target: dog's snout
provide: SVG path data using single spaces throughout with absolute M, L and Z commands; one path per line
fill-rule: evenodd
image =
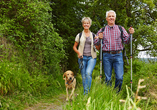
M 70 80 L 72 80 L 72 77 L 70 77 Z

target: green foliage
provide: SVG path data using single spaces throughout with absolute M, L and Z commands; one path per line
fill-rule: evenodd
M 118 0 L 120 1 L 110 0 L 106 1 L 102 0 L 83 0 L 77 1 L 75 0 L 69 3 L 61 0 L 56 1 L 53 0 L 54 5 L 50 7 L 53 9 L 52 14 L 53 20 L 51 21 L 55 24 L 54 27 L 59 30 L 57 32 L 64 38 L 64 44 L 66 48 L 66 54 L 69 60 L 64 62 L 68 63 L 67 65 L 69 69 L 75 70 L 74 63 L 76 66 L 77 58 L 72 50 L 72 47 L 74 43 L 74 39 L 77 33 L 81 31 L 83 29 L 80 22 L 82 17 L 84 16 L 88 16 L 93 20 L 92 25 L 90 29 L 95 33 L 102 27 L 106 24 L 107 24 L 106 19 L 106 11 L 111 10 L 115 10 L 117 15 L 116 20 L 116 24 L 121 25 L 128 31 L 129 27 L 133 26 L 135 30 L 135 34 L 133 36 L 133 55 L 136 56 L 140 51 L 149 50 L 151 50 L 149 52 L 152 56 L 156 56 L 156 39 L 155 41 L 156 37 L 155 26 L 156 28 L 155 22 L 157 14 L 155 10 L 157 5 L 155 0 L 154 2 L 151 0 L 144 0 L 140 1 L 136 0 L 133 1 L 129 0 Z M 129 56 L 130 50 L 130 45 L 126 45 L 127 56 Z M 144 47 L 144 49 L 140 50 L 139 50 L 138 46 L 140 45 Z M 77 5 L 72 5 L 75 4 Z
M 130 97 L 127 95 L 130 94 L 130 83 L 129 85 L 130 79 L 130 72 L 126 73 L 125 72 L 123 86 L 122 90 L 119 95 L 117 95 L 115 90 L 113 89 L 114 85 L 111 87 L 106 86 L 104 83 L 100 83 L 99 75 L 99 69 L 97 66 L 96 68 L 93 72 L 93 77 L 91 90 L 88 96 L 89 97 L 84 97 L 83 93 L 83 89 L 81 75 L 77 73 L 77 85 L 75 93 L 79 94 L 78 95 L 76 99 L 75 97 L 75 101 L 67 103 L 67 104 L 64 109 L 68 109 L 72 108 L 77 110 L 78 109 L 84 109 L 88 107 L 93 109 L 99 109 L 112 108 L 116 110 L 117 110 L 129 107 L 129 103 L 134 103 Z M 1 101 L 2 108 L 7 108 L 12 109 L 16 108 L 17 109 L 22 109 L 22 105 L 24 107 L 23 105 L 28 104 L 25 106 L 32 106 L 32 104 L 37 103 L 39 103 L 36 101 L 40 99 L 37 99 L 33 96 L 38 96 L 38 98 L 42 97 L 43 98 L 47 98 L 45 97 L 52 99 L 53 96 L 63 92 L 66 94 L 65 91 L 64 81 L 62 78 L 62 73 L 59 74 L 51 75 L 45 76 L 47 75 L 40 76 L 32 79 L 32 87 L 31 91 L 32 90 L 36 88 L 31 94 L 28 87 L 26 91 L 24 88 L 22 92 L 18 91 L 18 90 L 14 92 L 13 96 L 11 94 L 11 98 L 7 97 L 0 97 Z M 147 85 L 145 89 L 140 89 L 142 90 L 138 93 L 140 97 L 141 96 L 145 96 L 150 100 L 145 101 L 141 101 L 137 103 L 136 103 L 134 107 L 139 107 L 143 109 L 147 108 L 149 110 L 155 108 L 156 100 L 153 96 L 150 96 L 150 92 L 156 91 L 155 85 L 153 84 L 157 84 L 155 76 L 156 70 L 154 67 L 156 67 L 156 63 L 153 64 L 149 63 L 145 63 L 141 61 L 137 60 L 133 60 L 133 91 L 134 93 L 137 89 L 137 84 L 139 79 L 144 78 L 145 80 L 142 85 Z M 128 104 L 123 104 L 118 101 L 121 99 L 126 99 L 126 103 Z M 43 82 L 44 79 L 47 80 L 47 87 L 44 86 L 44 84 L 38 84 L 46 82 L 46 81 Z M 90 97 L 91 97 L 90 101 L 89 106 L 86 105 L 89 98 Z M 128 85 L 129 94 L 126 90 L 126 85 Z M 20 75 L 20 72 L 16 73 Z M 33 87 L 36 85 L 38 87 Z M 73 102 L 72 106 L 68 106 L 72 104 Z M 40 89 L 45 88 L 42 90 Z M 129 66 L 128 69 L 130 69 Z M 28 78 L 23 78 L 26 79 Z M 19 106 L 16 105 L 18 104 Z
M 66 58 L 64 49 L 63 40 L 55 30 L 51 21 L 51 14 L 49 13 L 51 9 L 48 1 L 43 1 L 33 0 L 34 1 L 26 0 L 14 0 L 10 1 L 4 0 L 0 2 L 1 11 L 0 9 L 0 42 L 1 40 L 0 47 L 1 52 L 0 55 L 0 61 L 1 59 L 0 68 L 1 68 L 0 72 L 1 77 L 0 82 L 0 95 L 11 95 L 18 91 L 20 95 L 21 92 L 28 92 L 33 95 L 40 95 L 45 94 L 48 90 L 48 88 L 55 85 L 57 81 L 52 81 L 51 75 L 55 76 L 56 73 L 60 75 L 62 66 L 61 68 L 60 64 L 62 59 Z
M 0 96 L 0 101 L 1 99 L 0 106 L 1 106 L 0 110 L 5 110 L 9 109 L 16 110 L 14 109 L 19 110 L 23 110 L 25 106 L 31 106 L 31 105 L 36 103 L 39 101 L 37 101 L 38 99 L 37 98 L 32 96 L 33 95 L 28 92 L 23 92 L 19 93 L 18 91 L 13 94 L 15 95 L 7 96 L 3 97 L 5 96 Z
M 46 91 L 42 88 L 46 88 L 45 89 L 49 86 L 47 86 L 48 82 L 48 76 L 44 75 L 40 74 L 42 75 L 34 76 L 36 75 L 31 76 L 28 71 L 28 70 L 25 69 L 23 64 L 15 64 L 15 62 L 9 62 L 6 60 L 2 60 L 0 64 L 0 77 L 1 75 L 0 84 L 0 94 L 3 95 L 12 94 L 16 91 L 20 91 L 20 92 L 24 91 L 25 92 L 30 92 L 30 93 L 35 95 L 44 94 Z
M 140 1 L 136 0 L 132 1 L 128 0 L 119 0 L 121 1 L 110 0 L 106 1 L 102 0 L 67 0 L 69 1 L 61 0 L 50 0 L 51 2 L 46 0 L 42 1 L 38 0 L 2 0 L 0 3 L 0 51 L 0 77 L 0 95 L 13 95 L 18 96 L 16 102 L 20 101 L 23 103 L 32 103 L 36 101 L 30 96 L 35 95 L 42 95 L 48 92 L 50 97 L 54 94 L 60 93 L 63 89 L 64 82 L 61 77 L 63 72 L 68 69 L 70 69 L 76 73 L 78 69 L 77 58 L 76 54 L 73 50 L 72 47 L 74 43 L 75 37 L 83 28 L 81 22 L 80 22 L 83 16 L 88 16 L 92 18 L 93 22 L 91 29 L 95 34 L 105 23 L 106 11 L 111 9 L 117 12 L 116 24 L 124 26 L 126 30 L 132 25 L 135 29 L 135 33 L 133 36 L 133 56 L 137 56 L 139 51 L 149 50 L 152 56 L 156 56 L 156 34 L 156 19 L 157 15 L 156 11 L 157 4 L 156 0 L 146 0 Z M 148 94 L 149 90 L 153 88 L 153 83 L 155 82 L 156 70 L 156 63 L 152 64 L 146 64 L 136 59 L 133 63 L 133 91 L 135 91 L 137 86 L 136 85 L 139 78 L 145 78 L 150 84 L 147 89 L 138 94 Z M 123 90 L 123 97 L 127 96 L 124 87 L 126 85 L 130 86 L 130 66 L 125 66 L 126 68 L 124 77 Z M 100 97 L 102 100 L 106 98 L 105 94 L 109 94 L 109 99 L 105 99 L 110 103 L 101 102 L 96 105 L 104 105 L 111 108 L 113 103 L 110 99 L 116 100 L 111 97 L 115 95 L 111 93 L 99 94 L 95 97 Z M 13 109 L 17 105 L 11 102 L 9 98 L 0 97 L 1 99 L 2 108 L 7 109 Z M 93 73 L 93 78 L 99 77 L 99 60 L 97 60 L 97 65 Z M 95 107 L 95 101 L 100 99 L 92 97 L 92 107 Z M 95 94 L 98 93 L 97 88 L 93 88 L 96 90 L 92 90 L 91 95 L 95 96 Z M 128 57 L 130 52 L 130 45 L 126 46 Z M 79 74 L 77 84 L 81 84 L 81 77 Z M 156 99 L 150 99 L 150 103 L 152 104 L 156 103 Z M 138 49 L 139 45 L 144 46 L 143 50 Z M 80 103 L 81 106 L 85 107 L 84 103 Z M 32 102 L 27 100 L 32 98 Z M 153 80 L 149 80 L 151 77 Z
M 147 63 L 142 61 L 138 59 L 135 59 L 133 62 L 132 71 L 133 69 L 132 74 L 132 83 L 133 81 L 132 85 L 133 91 L 136 91 L 137 87 L 138 80 L 141 79 L 145 79 L 144 83 L 143 82 L 143 86 L 145 84 L 146 85 L 146 89 L 139 92 L 139 95 L 145 95 L 146 97 L 150 97 L 151 99 L 150 98 L 149 108 L 152 107 L 156 107 L 154 106 L 156 105 L 152 104 L 153 100 L 157 100 L 156 99 L 152 99 L 155 97 L 150 95 L 151 91 L 150 93 L 151 89 L 152 91 L 156 91 L 156 88 L 153 87 L 157 85 L 155 84 L 157 84 L 155 79 L 153 78 L 155 78 L 157 74 L 156 65 L 157 67 L 157 62 L 153 63 L 151 63 L 147 62 Z M 123 93 L 125 98 L 126 97 L 124 93 L 126 92 L 124 86 L 127 85 L 128 85 L 129 89 L 131 85 L 130 83 L 129 85 L 131 78 L 131 71 L 128 71 L 128 72 L 124 74 L 123 88 Z M 126 68 L 129 70 L 130 70 L 130 67 Z M 144 100 L 144 102 L 142 101 L 144 104 L 145 102 Z
M 155 6 L 153 2 L 155 0 L 143 0 L 144 2 L 144 3 L 148 4 L 151 9 L 153 9 Z
M 28 71 L 26 71 L 24 72 L 22 68 L 22 65 L 18 64 L 19 65 L 6 61 L 1 61 L 0 66 L 0 73 L 1 77 L 0 82 L 0 93 L 1 95 L 5 95 L 10 93 L 10 94 L 16 90 L 18 89 L 22 91 L 25 90 L 29 89 L 27 90 L 29 91 L 31 90 L 31 88 L 28 82 L 26 81 L 30 81 L 30 77 Z
M 63 38 L 64 46 L 65 47 L 63 47 L 66 53 L 65 54 L 67 57 L 67 59 L 64 59 L 62 62 L 61 66 L 63 67 L 63 71 L 66 71 L 68 69 L 75 71 L 76 67 L 76 66 L 73 65 L 77 65 L 77 61 L 76 57 L 73 56 L 77 56 L 76 55 L 72 48 L 75 41 L 75 37 L 78 33 L 82 31 L 82 25 L 81 20 L 83 16 L 82 14 L 84 9 L 84 5 L 79 2 L 82 2 L 83 0 L 64 0 L 51 0 L 52 5 L 51 3 L 52 12 L 51 10 L 52 16 L 52 23 L 53 23 L 56 30 L 55 31 L 59 33 L 59 35 Z
M 47 13 L 52 10 L 51 9 L 48 2 L 36 1 L 22 0 L 20 1 L 14 0 L 10 2 L 4 0 L 0 5 L 1 9 L 0 16 L 0 23 L 1 21 L 0 28 L 1 35 L 7 37 L 16 47 L 19 51 L 20 55 L 23 56 L 25 64 L 27 65 L 29 72 L 35 72 L 36 68 L 40 68 L 43 72 L 44 73 L 48 72 L 49 73 L 56 72 L 56 69 L 59 73 L 60 69 L 59 63 L 61 62 L 60 60 L 64 58 L 63 41 L 61 37 L 55 32 L 53 26 L 51 22 L 51 14 Z
M 53 75 L 46 75 L 38 73 L 39 74 L 38 76 L 34 75 L 30 75 L 28 71 L 25 67 L 25 65 L 18 63 L 20 64 L 15 64 L 15 62 L 10 62 L 6 60 L 2 60 L 0 63 L 0 96 L 0 102 L 1 110 L 8 109 L 15 109 L 15 108 L 20 110 L 23 109 L 24 105 L 26 106 L 30 106 L 35 103 L 37 103 L 37 101 L 35 98 L 35 97 L 39 98 L 43 97 L 43 95 L 51 97 L 60 93 L 64 90 L 63 89 L 65 90 L 64 85 L 64 81 L 61 76 L 63 76 L 61 74 Z

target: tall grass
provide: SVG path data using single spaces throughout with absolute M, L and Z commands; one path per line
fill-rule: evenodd
M 157 102 L 156 95 L 157 88 L 156 71 L 154 67 L 156 64 L 145 64 L 136 60 L 132 65 L 137 65 L 133 69 L 133 92 L 137 91 L 138 85 L 138 79 L 142 78 L 146 80 L 140 85 L 146 85 L 146 88 L 142 89 L 138 92 L 138 96 L 143 96 L 149 98 L 147 100 L 143 100 L 137 101 L 135 97 L 131 98 L 130 87 L 130 72 L 124 74 L 124 80 L 121 93 L 117 94 L 113 87 L 109 87 L 104 84 L 104 76 L 100 83 L 99 74 L 99 70 L 96 64 L 96 68 L 93 72 L 93 77 L 91 90 L 88 96 L 83 96 L 83 91 L 81 75 L 77 73 L 77 85 L 75 93 L 78 94 L 74 101 L 69 101 L 67 105 L 62 109 L 69 110 L 106 110 L 124 110 L 130 108 L 128 107 L 133 107 L 133 103 L 135 105 L 134 108 L 138 108 L 139 107 L 143 110 L 155 110 Z M 4 110 L 5 109 L 17 109 L 22 110 L 26 106 L 31 106 L 36 103 L 42 98 L 48 98 L 52 99 L 52 97 L 61 93 L 65 92 L 64 80 L 62 78 L 63 73 L 53 74 L 46 74 L 38 73 L 38 75 L 31 75 L 22 63 L 11 62 L 3 59 L 0 63 L 0 76 L 1 74 L 0 83 L 1 90 L 0 103 L 0 109 Z M 124 103 L 120 102 L 121 98 L 126 101 Z M 114 77 L 112 77 L 113 81 L 113 85 L 114 85 Z M 126 87 L 127 84 L 127 89 Z
M 64 107 L 64 110 L 141 110 L 138 103 L 142 100 L 140 99 L 147 99 L 144 97 L 138 96 L 139 89 L 140 89 L 144 86 L 141 86 L 139 83 L 138 87 L 140 88 L 135 92 L 137 93 L 132 95 L 131 91 L 128 88 L 128 86 L 126 86 L 127 94 L 126 92 L 127 96 L 124 101 L 121 99 L 123 96 L 122 92 L 118 94 L 116 92 L 113 87 L 107 86 L 105 85 L 107 84 L 103 84 L 99 81 L 97 80 L 96 79 L 92 85 L 92 89 L 88 95 L 88 96 L 83 95 L 82 91 L 83 91 L 82 89 L 78 90 L 78 94 L 76 98 L 72 101 L 68 101 L 70 102 Z M 148 104 L 147 102 L 143 108 L 147 108 Z
M 1 78 L 0 79 L 0 94 L 3 95 L 11 94 L 15 91 L 17 90 L 21 91 L 25 91 L 26 90 L 32 92 L 32 88 L 30 84 L 32 83 L 31 80 L 30 76 L 27 70 L 23 69 L 22 64 L 18 63 L 20 64 L 14 64 L 14 62 L 10 62 L 6 60 L 1 60 L 0 65 L 0 74 Z M 28 81 L 30 82 L 27 82 Z
M 100 81 L 99 76 L 99 71 L 98 66 L 100 65 L 96 65 L 97 70 L 94 70 L 93 74 L 93 78 L 91 90 L 88 96 L 84 96 L 83 93 L 83 89 L 82 85 L 80 90 L 76 89 L 78 95 L 77 96 L 73 101 L 69 101 L 67 105 L 64 108 L 64 110 L 141 110 L 139 109 L 146 110 L 154 110 L 156 109 L 157 99 L 154 97 L 157 97 L 156 90 L 157 92 L 157 80 L 155 80 L 156 74 L 156 70 L 155 65 L 156 67 L 157 63 L 146 63 L 138 60 L 134 60 L 133 65 L 133 81 L 132 86 L 133 84 L 133 90 L 132 88 L 133 93 L 131 93 L 130 84 L 130 64 L 127 68 L 128 70 L 124 75 L 124 79 L 121 92 L 117 94 L 113 87 L 114 87 L 114 83 L 115 79 L 114 72 L 112 77 L 113 81 L 113 86 L 109 87 L 104 84 L 104 76 L 100 83 Z M 142 80 L 140 85 L 138 81 L 142 79 L 146 80 L 143 82 Z M 146 88 L 141 88 L 141 87 L 145 87 Z M 145 85 L 147 86 L 142 86 Z
M 63 76 L 61 74 L 51 75 L 50 74 L 48 75 L 40 73 L 37 74 L 39 75 L 31 75 L 23 63 L 19 63 L 15 62 L 16 61 L 11 62 L 6 59 L 2 59 L 0 63 L 0 110 L 11 109 L 17 109 L 22 110 L 24 106 L 30 106 L 35 103 L 38 103 L 38 101 L 41 97 L 45 96 L 46 97 L 52 97 L 57 94 L 61 93 L 62 90 L 63 92 L 63 88 L 64 82 L 62 82 L 63 78 L 59 76 Z
M 114 88 L 106 86 L 107 85 L 103 84 L 98 80 L 94 81 L 93 81 L 90 93 L 89 92 L 88 96 L 84 96 L 83 94 L 83 90 L 82 89 L 84 88 L 81 88 L 81 89 L 77 91 L 77 95 L 78 94 L 76 98 L 74 100 L 76 101 L 70 102 L 69 100 L 69 102 L 65 107 L 64 109 L 67 110 L 81 110 L 85 109 L 90 110 L 106 110 L 104 109 L 109 110 L 110 108 L 114 108 L 112 109 L 115 110 L 119 109 L 119 103 L 120 95 L 117 95 L 115 90 L 114 92 Z M 72 102 L 72 107 L 71 105 Z

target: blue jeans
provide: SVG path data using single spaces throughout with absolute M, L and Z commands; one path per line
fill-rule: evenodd
M 123 80 L 123 76 L 124 72 L 123 65 L 124 64 L 123 61 L 123 57 L 122 52 L 117 54 L 104 53 L 103 51 L 103 60 L 104 72 L 106 77 L 105 79 L 105 83 L 108 83 L 106 84 L 111 86 L 112 84 L 111 78 L 112 74 L 112 68 L 114 68 L 115 74 L 115 79 L 116 77 L 115 83 L 115 87 L 113 88 L 118 88 L 118 92 L 117 90 L 118 93 L 121 89 L 122 84 Z
M 84 90 L 84 95 L 88 94 L 89 90 L 90 91 L 92 79 L 92 73 L 94 68 L 96 64 L 96 58 L 93 59 L 91 56 L 83 56 L 83 57 L 82 61 L 81 59 L 78 59 L 79 67 L 81 71 L 82 79 L 83 86 Z

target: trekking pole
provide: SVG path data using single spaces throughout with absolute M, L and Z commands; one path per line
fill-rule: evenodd
M 104 38 L 100 39 L 100 82 L 102 78 L 102 41 L 103 43 L 102 39 Z M 102 35 L 105 28 L 105 24 L 103 29 L 102 27 L 102 29 L 100 33 L 102 33 Z
M 100 81 L 101 83 L 102 73 L 102 39 L 100 39 Z
M 132 33 L 130 36 L 130 53 L 131 65 L 131 79 L 130 84 L 131 82 L 131 97 L 132 95 Z

